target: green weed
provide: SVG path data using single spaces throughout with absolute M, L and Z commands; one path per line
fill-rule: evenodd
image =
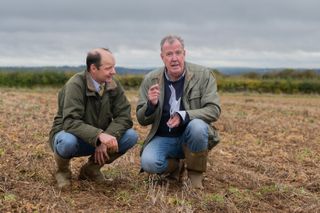
M 131 196 L 129 192 L 127 191 L 121 190 L 123 191 L 119 191 L 116 195 L 116 200 L 120 202 L 123 202 L 127 204 L 131 202 Z
M 296 156 L 298 160 L 299 161 L 303 161 L 307 159 L 308 158 L 312 157 L 313 155 L 312 151 L 308 148 L 303 148 L 305 149 L 300 150 L 297 154 Z
M 1 157 L 5 154 L 5 150 L 2 148 L 0 148 L 0 157 Z
M 13 194 L 5 194 L 3 198 L 5 202 L 6 201 L 8 202 L 12 202 L 16 201 L 16 196 Z
M 219 194 L 209 194 L 205 197 L 205 201 L 208 202 L 214 202 L 218 204 L 223 204 L 225 201 L 225 199 L 223 195 Z

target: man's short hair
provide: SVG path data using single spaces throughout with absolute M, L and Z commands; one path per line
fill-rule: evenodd
M 97 49 L 93 50 L 89 52 L 88 52 L 86 60 L 87 70 L 88 71 L 90 71 L 90 67 L 93 63 L 95 65 L 98 70 L 101 65 L 101 55 Z M 105 48 L 97 48 L 103 50 L 104 50 L 111 53 L 111 51 L 109 49 Z
M 171 44 L 175 41 L 178 40 L 181 44 L 181 45 L 184 50 L 184 41 L 180 36 L 172 35 L 168 35 L 166 36 L 162 39 L 160 43 L 161 51 L 162 51 L 164 43 L 167 42 L 170 44 Z

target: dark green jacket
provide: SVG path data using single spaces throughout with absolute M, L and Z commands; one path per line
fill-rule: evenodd
M 212 72 L 209 69 L 202 66 L 193 64 L 186 62 L 185 67 L 186 72 L 185 77 L 184 88 L 182 100 L 186 111 L 189 114 L 190 120 L 195 119 L 201 119 L 207 123 L 210 124 L 218 119 L 221 113 L 220 104 L 220 100 L 217 91 L 217 84 Z M 164 94 L 164 66 L 151 72 L 146 75 L 140 87 L 140 95 L 136 111 L 136 115 L 139 123 L 144 126 L 152 124 L 151 129 L 145 141 L 145 145 L 154 137 L 158 129 L 162 113 Z M 147 108 L 147 96 L 149 87 L 157 83 L 159 83 L 161 89 L 158 107 L 157 107 L 155 112 L 149 116 L 144 116 Z M 219 139 L 218 133 L 213 126 L 209 125 L 209 143 L 208 148 L 210 149 L 218 143 Z
M 118 81 L 114 80 L 109 84 L 107 84 L 104 95 L 100 97 L 95 88 L 90 75 L 87 71 L 75 74 L 60 91 L 58 95 L 58 111 L 54 119 L 53 125 L 50 132 L 49 141 L 52 149 L 53 137 L 59 131 L 64 130 L 80 138 L 84 141 L 94 146 L 96 146 L 98 135 L 102 132 L 104 132 L 114 136 L 119 140 L 127 129 L 131 128 L 133 124 L 131 117 L 131 107 L 125 95 L 122 87 Z

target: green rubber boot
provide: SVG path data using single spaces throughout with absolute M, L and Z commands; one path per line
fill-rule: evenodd
M 54 157 L 58 168 L 55 174 L 55 180 L 56 178 L 58 188 L 62 190 L 65 189 L 69 188 L 71 185 L 71 178 L 70 163 L 70 159 L 65 159 L 61 158 L 58 154 L 54 153 Z
M 206 170 L 206 168 L 208 152 L 207 150 L 199 152 L 191 152 L 191 151 L 188 147 L 184 146 L 183 148 L 186 160 L 186 165 L 188 173 L 188 177 L 190 180 L 193 188 L 199 189 L 203 189 L 203 174 Z
M 95 181 L 93 182 L 101 183 L 105 181 L 105 177 L 104 176 L 100 170 L 103 165 L 100 165 L 94 162 L 94 156 L 89 157 L 89 158 L 87 163 L 81 167 L 79 177 L 79 179 L 84 180 Z

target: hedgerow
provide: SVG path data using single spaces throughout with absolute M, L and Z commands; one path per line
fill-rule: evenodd
M 320 94 L 320 77 L 314 73 L 306 72 L 306 75 L 294 73 L 291 71 L 286 71 L 289 76 L 284 76 L 284 72 L 268 74 L 262 74 L 264 75 L 250 73 L 239 76 L 225 76 L 220 73 L 215 73 L 218 84 L 218 90 L 222 92 L 241 92 L 246 91 L 250 92 L 271 93 L 280 93 L 293 94 L 298 93 L 313 94 Z M 26 87 L 30 88 L 38 86 L 44 86 L 59 87 L 66 83 L 67 81 L 76 72 L 0 72 L 0 86 L 11 87 Z M 125 89 L 133 88 L 138 89 L 143 79 L 143 75 L 117 75 L 117 77 Z

